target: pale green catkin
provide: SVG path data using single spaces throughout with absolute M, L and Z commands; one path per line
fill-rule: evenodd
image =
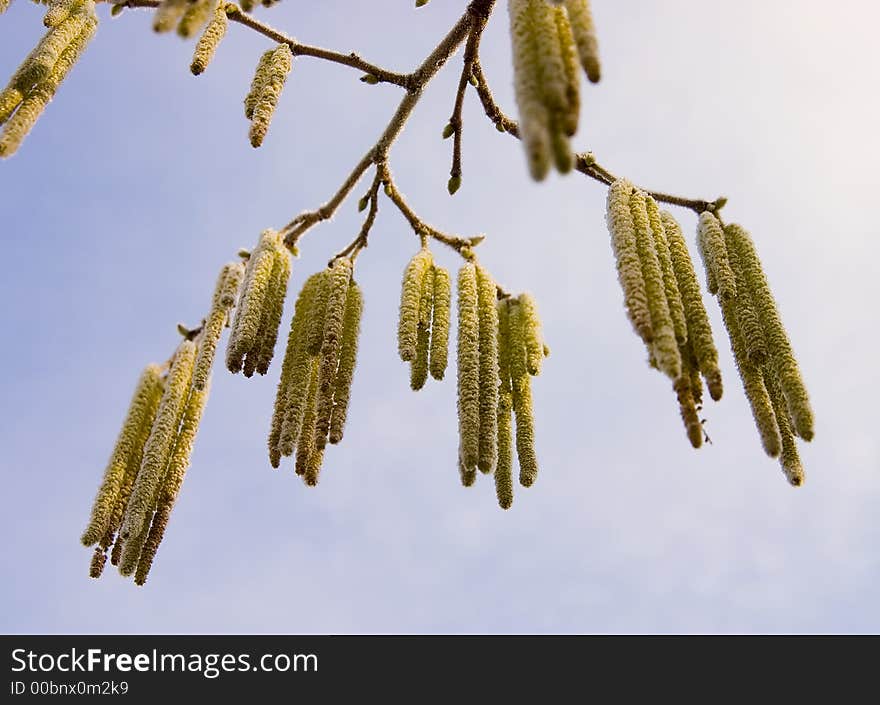
M 683 373 L 673 384 L 679 405 L 680 413 L 689 440 L 693 448 L 698 449 L 702 446 L 704 438 L 703 428 L 698 414 L 696 397 L 692 385 L 694 377 L 692 373 L 692 365 L 693 361 L 684 350 L 682 355 Z M 699 377 L 696 382 L 699 383 Z
M 765 338 L 759 318 L 758 318 L 751 291 L 745 280 L 745 274 L 737 252 L 733 248 L 733 242 L 727 230 L 725 232 L 728 251 L 728 259 L 736 281 L 737 295 L 734 301 L 738 324 L 745 346 L 747 355 L 750 361 L 758 367 L 762 367 L 767 360 L 767 350 Z
M 457 387 L 458 397 L 458 411 L 461 461 L 468 470 L 476 468 L 479 458 L 480 408 L 480 365 L 479 348 L 480 338 L 478 304 L 478 285 L 475 265 L 471 262 L 465 262 L 459 270 L 457 283 L 458 295 Z
M 245 267 L 241 262 L 228 263 L 222 268 L 216 284 L 209 313 L 203 324 L 202 332 L 199 339 L 198 350 L 194 367 L 192 382 L 192 387 L 196 390 L 202 390 L 207 386 L 214 360 L 217 346 L 228 318 L 230 308 L 234 300 L 233 284 L 236 290 Z
M 0 125 L 3 125 L 9 118 L 22 101 L 24 97 L 23 93 L 17 88 L 13 86 L 9 86 L 0 93 Z
M 617 179 L 609 188 L 607 199 L 606 220 L 611 238 L 611 246 L 615 256 L 619 282 L 624 294 L 624 303 L 630 320 L 635 331 L 648 346 L 653 340 L 651 318 L 643 275 L 636 243 L 636 234 L 630 206 L 630 196 L 633 191 L 632 183 L 624 179 Z
M 530 379 L 526 365 L 526 353 L 524 335 L 524 319 L 521 306 L 518 301 L 511 301 L 509 309 L 509 361 L 511 380 L 513 407 L 516 420 L 516 445 L 520 471 L 519 480 L 521 485 L 528 487 L 534 484 L 537 477 L 538 469 L 534 440 L 534 421 Z
M 508 7 L 512 45 L 515 95 L 519 116 L 519 127 L 533 180 L 541 181 L 546 177 L 550 166 L 551 144 L 550 129 L 551 125 L 550 112 L 545 106 L 537 39 L 533 30 L 532 13 L 533 0 L 509 0 Z
M 249 91 L 244 100 L 245 116 L 248 120 L 252 120 L 254 110 L 261 93 L 263 85 L 268 75 L 274 51 L 274 48 L 266 51 L 260 57 Z
M 565 133 L 569 136 L 573 136 L 577 131 L 580 112 L 580 71 L 577 50 L 566 10 L 562 7 L 557 7 L 554 11 L 554 15 L 565 74 L 566 90 L 566 108 L 563 114 L 563 121 Z
M 710 323 L 703 301 L 699 284 L 681 227 L 670 213 L 663 211 L 661 217 L 669 245 L 671 260 L 680 293 L 686 321 L 688 342 L 692 349 L 697 361 L 697 366 L 705 379 L 712 399 L 717 401 L 722 397 L 723 387 L 717 349 L 714 342 Z
M 134 456 L 139 456 L 157 408 L 162 394 L 161 368 L 157 365 L 152 364 L 147 366 L 140 376 L 129 406 L 127 414 L 109 461 L 95 499 L 88 524 L 81 538 L 83 545 L 90 546 L 98 542 L 107 531 L 111 523 L 115 507 L 128 469 Z
M 461 482 L 464 487 L 470 487 L 474 485 L 476 478 L 476 467 L 469 468 L 463 463 L 461 454 L 462 452 L 459 447 L 458 464 L 459 473 Z
M 193 341 L 185 340 L 179 345 L 171 366 L 153 426 L 145 445 L 142 466 L 137 475 L 126 510 L 122 528 L 122 535 L 125 540 L 138 535 L 148 514 L 153 511 L 156 494 L 164 479 L 164 475 L 171 453 L 189 391 L 196 349 Z
M 157 509 L 141 553 L 135 573 L 135 583 L 139 585 L 144 584 L 164 534 L 168 518 L 179 494 L 191 461 L 191 455 L 203 412 L 209 395 L 209 388 L 199 391 L 192 391 L 187 401 L 182 417 L 179 431 L 169 461 L 165 477 L 157 495 Z
M 309 459 L 316 450 L 314 441 L 317 416 L 317 399 L 319 386 L 320 368 L 320 358 L 312 356 L 309 360 L 308 379 L 308 388 L 305 398 L 305 406 L 300 434 L 296 444 L 296 452 L 295 471 L 297 475 L 305 475 L 309 463 Z
M 781 440 L 776 416 L 764 380 L 761 368 L 753 364 L 748 358 L 745 343 L 740 332 L 734 302 L 729 298 L 719 297 L 724 324 L 727 328 L 733 354 L 743 385 L 765 452 L 771 457 L 778 457 L 781 450 Z
M 673 323 L 666 296 L 663 275 L 648 217 L 645 194 L 641 190 L 635 189 L 630 198 L 630 204 L 636 236 L 636 246 L 641 266 L 651 319 L 653 341 L 650 350 L 657 362 L 658 368 L 674 381 L 681 375 L 681 361 Z
M 513 501 L 513 487 L 512 476 L 513 454 L 512 423 L 512 394 L 510 370 L 510 349 L 509 318 L 507 298 L 497 302 L 498 330 L 498 353 L 500 384 L 497 412 L 497 461 L 494 475 L 497 500 L 502 509 L 511 508 Z
M 49 7 L 43 20 L 43 24 L 47 27 L 53 27 L 57 26 L 71 15 L 80 10 L 84 4 L 84 0 L 53 0 L 49 5 Z
M 221 0 L 215 9 L 213 16 L 196 44 L 190 69 L 194 75 L 199 75 L 204 72 L 214 55 L 227 30 L 228 24 L 225 1 Z
M 752 295 L 752 299 L 766 339 L 769 357 L 769 364 L 779 382 L 793 421 L 793 429 L 798 436 L 808 441 L 814 436 L 814 418 L 807 391 L 770 287 L 751 237 L 741 226 L 730 223 L 727 227 L 729 236 L 739 257 L 747 287 Z
M 448 362 L 448 345 L 450 322 L 451 298 L 451 278 L 448 270 L 442 267 L 434 266 L 434 285 L 432 323 L 429 363 L 431 376 L 437 380 L 443 380 Z
M 273 358 L 283 311 L 291 268 L 290 255 L 279 239 L 273 254 L 273 260 L 269 283 L 263 305 L 259 330 L 253 348 L 249 351 L 245 360 L 244 375 L 250 377 L 254 371 L 262 375 L 266 374 Z
M 542 363 L 545 356 L 545 348 L 540 317 L 538 313 L 536 301 L 530 293 L 519 294 L 518 299 L 524 324 L 523 334 L 526 352 L 526 366 L 529 374 L 535 376 L 540 374 Z
M 434 267 L 429 267 L 423 278 L 419 307 L 417 330 L 416 354 L 410 365 L 410 385 L 412 390 L 417 391 L 423 388 L 428 376 L 430 340 L 431 335 L 435 271 Z
M 599 82 L 601 75 L 601 68 L 598 50 L 598 44 L 590 6 L 589 0 L 565 0 L 564 4 L 567 10 L 573 34 L 577 45 L 581 63 L 591 83 Z
M 309 356 L 307 350 L 308 333 L 315 296 L 321 285 L 323 272 L 313 275 L 307 279 L 296 301 L 276 396 L 274 411 L 268 442 L 270 462 L 273 468 L 279 467 L 281 455 L 291 455 L 298 436 L 304 404 L 302 400 L 308 385 Z
M 175 28 L 178 22 L 189 6 L 188 0 L 162 0 L 161 4 L 157 8 L 153 20 L 153 30 L 158 33 L 162 33 L 170 31 Z
M 217 4 L 218 0 L 193 0 L 189 5 L 180 20 L 177 26 L 177 34 L 183 38 L 189 38 L 195 35 L 205 24 L 213 13 Z M 225 4 L 225 0 L 221 0 L 222 4 Z
M 230 372 L 237 373 L 242 370 L 244 357 L 255 345 L 261 322 L 263 306 L 269 286 L 274 262 L 275 242 L 279 236 L 274 230 L 268 229 L 263 231 L 257 246 L 248 259 L 240 300 L 234 319 L 227 347 L 226 364 Z
M 20 69 L 19 81 L 16 85 L 25 90 L 38 83 L 48 78 L 63 52 L 84 30 L 90 19 L 94 19 L 92 13 L 95 5 L 91 4 L 92 14 L 86 10 L 70 16 L 55 27 L 50 29 Z
M 404 272 L 401 290 L 398 327 L 398 352 L 401 360 L 409 362 L 415 359 L 418 340 L 418 324 L 424 279 L 433 262 L 433 256 L 427 248 L 423 246 L 409 262 Z
M 143 542 L 133 570 L 131 568 L 130 559 L 123 553 L 124 559 L 119 571 L 124 575 L 130 575 L 133 571 L 135 584 L 142 587 L 145 583 L 157 551 L 165 532 L 170 515 L 171 507 L 161 503 L 157 510 L 153 515 L 150 525 Z
M 485 268 L 476 264 L 477 284 L 477 300 L 479 323 L 479 445 L 478 468 L 483 473 L 493 473 L 497 463 L 497 430 L 500 380 L 499 373 L 497 290 L 495 281 Z
M 655 247 L 663 276 L 664 288 L 677 342 L 681 345 L 687 341 L 687 324 L 681 295 L 672 262 L 669 243 L 658 205 L 652 197 L 646 195 L 646 208 Z
M 338 368 L 334 384 L 333 403 L 329 434 L 329 442 L 334 445 L 342 441 L 347 414 L 356 362 L 361 319 L 363 308 L 363 297 L 359 285 L 352 279 L 350 283 L 346 301 Z
M 287 44 L 281 44 L 274 50 L 268 66 L 266 76 L 254 106 L 253 111 L 252 124 L 250 130 L 250 140 L 252 145 L 255 149 L 261 145 L 266 135 L 288 75 L 292 67 L 293 55 L 290 48 Z
M 707 273 L 707 283 L 710 293 L 714 293 L 709 282 L 714 282 L 719 297 L 726 298 L 736 297 L 737 293 L 735 278 L 729 262 L 724 234 L 721 225 L 716 217 L 710 211 L 704 211 L 699 215 L 698 232 L 698 241 Z
M 316 403 L 315 448 L 322 452 L 326 444 L 330 426 L 330 419 L 333 409 L 333 396 L 344 324 L 346 301 L 352 276 L 353 263 L 347 256 L 334 261 L 329 271 L 328 292 L 328 301 L 320 360 L 318 394 Z
M 789 422 L 789 415 L 784 396 L 780 387 L 772 375 L 765 372 L 764 378 L 775 412 L 781 439 L 780 464 L 788 482 L 793 486 L 798 487 L 803 485 L 805 478 L 804 469 L 798 452 L 794 433 Z
M 150 533 L 150 529 L 152 525 L 155 512 L 151 509 L 145 516 L 140 526 L 135 529 L 132 533 L 122 540 L 121 549 L 118 561 L 118 569 L 120 574 L 124 576 L 131 576 L 136 570 L 139 563 L 139 559 Z

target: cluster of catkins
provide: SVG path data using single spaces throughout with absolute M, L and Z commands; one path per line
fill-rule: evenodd
M 43 22 L 48 31 L 15 72 L 6 87 L 0 94 L 0 123 L 3 127 L 0 137 L 0 157 L 8 157 L 16 152 L 94 35 L 98 24 L 94 0 L 50 0 Z M 6 9 L 8 2 L 0 1 L 0 13 Z
M 705 437 L 699 413 L 702 407 L 703 379 L 713 400 L 720 400 L 723 390 L 717 351 L 696 274 L 680 226 L 668 212 L 661 211 L 653 198 L 625 179 L 618 179 L 608 188 L 607 221 L 626 309 L 634 329 L 647 347 L 650 364 L 672 379 L 687 434 L 692 446 L 699 449 Z M 802 485 L 804 474 L 793 436 L 809 440 L 813 437 L 813 416 L 804 384 L 751 238 L 738 224 L 723 225 L 712 211 L 700 213 L 697 242 L 706 272 L 708 292 L 717 295 L 735 359 L 766 453 L 778 458 L 791 485 Z
M 567 173 L 574 167 L 575 158 L 569 142 L 578 129 L 580 106 L 580 68 L 594 84 L 600 80 L 600 67 L 596 35 L 588 0 L 508 0 L 516 99 L 519 116 L 519 130 L 525 148 L 532 177 L 536 180 L 544 180 L 553 162 L 560 173 Z
M 122 576 L 134 575 L 135 584 L 144 585 L 188 468 L 195 438 L 209 391 L 210 376 L 218 341 L 235 302 L 244 274 L 244 265 L 238 262 L 225 265 L 217 280 L 210 311 L 197 331 L 180 330 L 184 337 L 170 361 L 163 366 L 151 364 L 142 373 L 95 499 L 89 521 L 80 541 L 87 546 L 96 545 L 89 574 L 97 579 L 102 573 L 110 550 L 111 565 L 117 565 Z
M 337 444 L 342 440 L 355 368 L 363 302 L 360 288 L 353 278 L 353 260 L 347 257 L 333 259 L 327 269 L 313 275 L 306 280 L 297 299 L 280 376 L 268 441 L 269 458 L 272 466 L 277 468 L 282 457 L 296 454 L 295 471 L 310 487 L 317 484 L 327 442 Z
M 496 493 L 501 507 L 507 510 L 513 502 L 512 468 L 513 458 L 512 412 L 516 419 L 516 447 L 520 468 L 520 483 L 526 487 L 533 485 L 537 475 L 537 461 L 534 444 L 534 426 L 529 375 L 539 374 L 542 359 L 549 352 L 543 340 L 534 299 L 525 293 L 516 298 L 501 293 L 489 272 L 469 257 L 459 271 L 457 280 L 458 308 L 457 369 L 458 374 L 459 470 L 462 483 L 466 486 L 474 485 L 477 470 L 495 476 Z M 434 379 L 443 379 L 447 363 L 451 300 L 451 285 L 448 271 L 434 263 L 430 252 L 424 245 L 405 269 L 401 294 L 398 334 L 398 348 L 401 359 L 410 363 L 412 390 L 422 389 L 429 371 Z

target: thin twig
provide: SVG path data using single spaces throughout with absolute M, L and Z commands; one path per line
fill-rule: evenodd
M 357 237 L 342 250 L 331 259 L 330 264 L 334 261 L 342 257 L 351 256 L 352 260 L 355 260 L 360 251 L 368 246 L 368 237 L 371 229 L 375 221 L 378 211 L 378 194 L 379 188 L 382 184 L 382 178 L 379 170 L 377 167 L 374 177 L 373 182 L 369 190 L 363 198 L 369 205 L 368 213 Z

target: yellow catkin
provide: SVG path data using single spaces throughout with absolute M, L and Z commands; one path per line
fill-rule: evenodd
M 554 9 L 554 15 L 565 74 L 566 88 L 566 108 L 563 114 L 563 123 L 565 132 L 568 136 L 572 136 L 577 132 L 580 110 L 580 72 L 577 49 L 566 10 L 562 6 Z
M 84 4 L 84 0 L 53 0 L 49 5 L 49 7 L 43 20 L 43 24 L 47 27 L 53 27 L 57 26 L 67 18 L 81 9 Z
M 222 0 L 217 5 L 210 21 L 196 44 L 190 69 L 194 75 L 199 75 L 204 72 L 215 54 L 216 50 L 226 33 L 228 25 L 228 20 L 226 12 L 226 3 Z
M 479 446 L 478 469 L 484 473 L 493 473 L 497 463 L 497 424 L 499 397 L 498 326 L 497 299 L 497 290 L 495 281 L 485 268 L 477 264 L 477 300 L 479 323 Z
M 730 266 L 724 234 L 721 225 L 716 217 L 711 212 L 705 211 L 699 215 L 698 232 L 698 242 L 707 273 L 707 283 L 711 293 L 715 293 L 710 284 L 714 283 L 719 297 L 732 298 L 737 295 L 735 276 Z
M 305 407 L 299 437 L 296 444 L 296 454 L 295 471 L 297 475 L 305 475 L 311 455 L 316 451 L 314 442 L 317 411 L 317 400 L 320 372 L 320 358 L 316 357 L 309 358 L 307 394 L 305 396 Z
M 458 411 L 461 461 L 468 470 L 476 468 L 479 458 L 480 406 L 480 367 L 479 348 L 480 338 L 478 304 L 478 285 L 475 265 L 471 262 L 466 262 L 459 270 L 457 283 L 458 293 L 458 342 L 457 346 L 458 398 Z
M 205 388 L 209 380 L 218 343 L 228 318 L 229 310 L 234 300 L 234 292 L 231 292 L 234 282 L 239 281 L 244 270 L 244 265 L 238 261 L 226 265 L 222 268 L 215 287 L 210 311 L 204 322 L 198 345 L 198 349 L 193 374 L 192 383 L 193 389 L 200 390 Z
M 699 284 L 681 228 L 672 215 L 663 210 L 661 217 L 668 242 L 672 264 L 680 293 L 686 321 L 688 342 L 696 359 L 698 368 L 705 378 L 712 399 L 718 401 L 724 393 L 717 351 L 713 338 L 710 322 L 703 302 Z
M 435 267 L 429 267 L 423 278 L 419 307 L 417 330 L 416 354 L 411 363 L 410 385 L 412 390 L 416 391 L 422 389 L 427 379 L 428 373 L 433 306 Z
M 704 439 L 704 433 L 697 409 L 697 402 L 692 384 L 693 378 L 691 367 L 693 360 L 686 354 L 682 354 L 683 374 L 673 383 L 679 405 L 680 413 L 689 440 L 693 448 L 697 449 L 701 447 Z
M 273 260 L 269 283 L 263 303 L 259 329 L 253 346 L 247 355 L 243 370 L 245 376 L 251 377 L 255 371 L 263 376 L 267 373 L 273 357 L 284 306 L 291 267 L 289 254 L 279 240 L 273 254 Z
M 599 82 L 601 75 L 601 68 L 598 49 L 598 44 L 590 6 L 589 0 L 565 0 L 564 4 L 568 13 L 573 34 L 577 45 L 581 63 L 589 79 L 593 83 Z
M 771 457 L 778 457 L 781 450 L 781 441 L 778 424 L 764 380 L 761 368 L 753 364 L 748 358 L 745 344 L 739 329 L 735 306 L 732 299 L 719 297 L 724 324 L 727 329 L 733 354 L 743 385 L 744 391 L 749 402 L 764 450 Z
M 191 2 L 182 16 L 177 26 L 177 34 L 183 38 L 189 38 L 195 35 L 205 24 L 212 15 L 217 4 L 217 0 L 195 0 Z
M 359 285 L 352 279 L 346 298 L 345 311 L 339 357 L 339 364 L 334 384 L 333 405 L 329 434 L 329 443 L 336 444 L 342 440 L 350 401 L 351 389 L 356 363 L 360 325 L 363 308 L 363 297 Z
M 526 152 L 531 175 L 537 181 L 543 180 L 549 171 L 551 150 L 550 115 L 544 101 L 537 38 L 533 31 L 532 14 L 533 0 L 509 0 L 508 7 L 512 45 L 515 95 L 519 116 L 519 129 Z
M 630 196 L 633 190 L 632 184 L 624 179 L 619 179 L 610 186 L 607 199 L 606 221 L 611 237 L 612 250 L 615 256 L 619 282 L 624 294 L 624 301 L 627 312 L 634 329 L 644 342 L 649 345 L 653 339 L 653 334 L 644 279 L 637 249 L 635 228 L 630 207 Z
M 788 482 L 793 486 L 798 487 L 803 485 L 805 478 L 804 469 L 798 452 L 794 433 L 789 422 L 789 415 L 784 396 L 778 382 L 774 379 L 772 374 L 765 374 L 765 381 L 775 412 L 781 439 L 780 464 Z
M 21 103 L 24 97 L 23 93 L 17 88 L 13 86 L 9 86 L 0 93 L 0 125 L 3 125 Z
M 130 576 L 135 573 L 145 544 L 149 537 L 150 531 L 155 513 L 152 509 L 145 516 L 141 524 L 129 535 L 122 539 L 120 555 L 118 561 L 118 569 L 120 574 L 124 576 Z
M 179 494 L 191 461 L 191 455 L 203 412 L 209 395 L 209 391 L 207 387 L 201 391 L 193 391 L 188 398 L 172 453 L 171 453 L 165 477 L 157 495 L 157 509 L 152 521 L 149 532 L 140 555 L 135 573 L 135 583 L 142 586 L 145 582 L 159 546 L 162 540 L 169 516 Z
M 127 470 L 135 456 L 139 457 L 162 394 L 161 368 L 157 365 L 151 364 L 146 367 L 139 379 L 130 403 L 126 417 L 107 466 L 94 502 L 89 522 L 81 538 L 82 543 L 87 546 L 97 543 L 108 530 Z
M 763 366 L 767 359 L 767 350 L 765 338 L 753 299 L 752 293 L 745 280 L 745 274 L 739 256 L 734 248 L 732 239 L 729 235 L 730 229 L 725 230 L 728 260 L 735 277 L 737 293 L 734 303 L 738 324 L 745 346 L 747 356 L 752 363 L 759 367 Z
M 520 484 L 526 487 L 533 485 L 537 477 L 538 468 L 534 440 L 534 422 L 530 378 L 526 365 L 526 352 L 524 336 L 524 319 L 521 305 L 515 300 L 510 302 L 509 313 L 509 362 L 511 381 L 513 407 L 516 420 L 516 447 L 520 470 L 519 478 Z
M 534 297 L 529 293 L 519 294 L 517 299 L 521 307 L 521 312 L 524 324 L 523 332 L 526 352 L 526 366 L 529 373 L 534 376 L 540 374 L 543 359 L 546 355 L 541 323 Z
M 461 482 L 464 487 L 470 487 L 474 485 L 476 478 L 476 467 L 468 468 L 462 460 L 462 451 L 460 447 L 459 449 L 458 464 L 459 474 Z
M 80 35 L 89 21 L 93 19 L 94 5 L 90 4 L 91 12 L 87 9 L 70 16 L 49 30 L 20 69 L 18 86 L 26 89 L 48 78 L 53 68 L 59 59 L 62 53 L 74 39 Z
M 254 110 L 261 93 L 262 87 L 268 75 L 274 51 L 274 48 L 264 52 L 259 59 L 249 91 L 244 100 L 245 116 L 248 120 L 252 120 Z
M 309 457 L 303 475 L 303 479 L 306 485 L 312 487 L 316 486 L 318 483 L 320 472 L 323 463 L 324 455 L 324 448 L 315 448 Z
M 418 327 L 420 308 L 424 278 L 431 266 L 433 261 L 432 253 L 424 246 L 409 262 L 404 272 L 401 291 L 398 326 L 398 352 L 401 360 L 408 362 L 415 358 L 418 339 Z
M 157 8 L 153 20 L 153 30 L 158 33 L 162 33 L 170 31 L 175 28 L 178 22 L 189 6 L 188 0 L 162 0 L 160 5 Z
M 814 418 L 807 391 L 770 287 L 751 237 L 741 226 L 730 224 L 727 228 L 729 238 L 733 244 L 743 270 L 746 285 L 751 293 L 753 302 L 766 339 L 769 357 L 769 364 L 779 382 L 793 421 L 793 430 L 804 440 L 812 440 L 814 433 Z
M 162 483 L 189 392 L 196 349 L 192 341 L 184 340 L 178 348 L 171 366 L 153 426 L 145 445 L 142 464 L 135 481 L 123 521 L 122 534 L 124 539 L 137 535 L 148 513 L 152 511 L 157 492 Z
M 645 194 L 636 188 L 629 199 L 635 232 L 636 246 L 643 276 L 650 314 L 653 343 L 650 349 L 657 362 L 658 368 L 674 381 L 681 375 L 681 361 L 671 316 L 667 300 L 662 271 L 648 217 Z
M 328 276 L 328 301 L 320 359 L 319 378 L 316 406 L 315 437 L 315 448 L 322 452 L 326 444 L 333 407 L 333 397 L 343 331 L 347 295 L 350 287 L 353 265 L 351 259 L 343 257 L 334 261 Z
M 226 364 L 230 372 L 236 373 L 242 370 L 245 355 L 253 348 L 256 342 L 262 316 L 263 305 L 269 288 L 274 261 L 275 242 L 279 236 L 274 230 L 266 229 L 261 235 L 257 246 L 248 259 L 240 300 L 233 322 L 227 347 Z
M 500 384 L 497 412 L 497 461 L 494 476 L 497 500 L 502 509 L 511 508 L 513 501 L 513 491 L 512 470 L 513 460 L 512 415 L 512 395 L 510 369 L 510 347 L 508 301 L 504 299 L 497 303 L 498 329 L 498 353 Z
M 267 69 L 266 76 L 254 106 L 250 136 L 251 145 L 256 148 L 261 145 L 266 135 L 288 75 L 292 67 L 293 56 L 290 47 L 284 43 L 274 50 Z
M 687 326 L 683 304 L 672 262 L 669 243 L 658 205 L 652 197 L 646 196 L 646 209 L 656 251 L 661 268 L 668 307 L 672 319 L 675 336 L 679 346 L 687 341 Z
M 11 2 L 11 0 L 0 0 L 0 14 L 3 14 L 8 8 Z
M 431 376 L 437 380 L 443 380 L 448 362 L 448 345 L 450 321 L 451 297 L 451 278 L 448 270 L 442 267 L 434 266 L 434 284 L 432 322 L 429 363 Z
M 274 411 L 268 442 L 270 463 L 274 468 L 279 466 L 281 456 L 292 454 L 299 431 L 304 404 L 302 400 L 308 385 L 309 356 L 307 350 L 307 340 L 311 314 L 316 293 L 321 285 L 323 272 L 308 277 L 296 301 L 276 396 Z

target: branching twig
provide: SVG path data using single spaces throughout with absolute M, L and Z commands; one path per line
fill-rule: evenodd
M 357 237 L 342 250 L 331 259 L 331 263 L 337 259 L 348 256 L 355 259 L 361 250 L 367 246 L 369 233 L 375 221 L 378 211 L 378 196 L 379 188 L 382 184 L 382 177 L 379 169 L 377 167 L 372 184 L 367 194 L 363 197 L 362 202 L 368 204 L 369 208 L 367 216 Z

